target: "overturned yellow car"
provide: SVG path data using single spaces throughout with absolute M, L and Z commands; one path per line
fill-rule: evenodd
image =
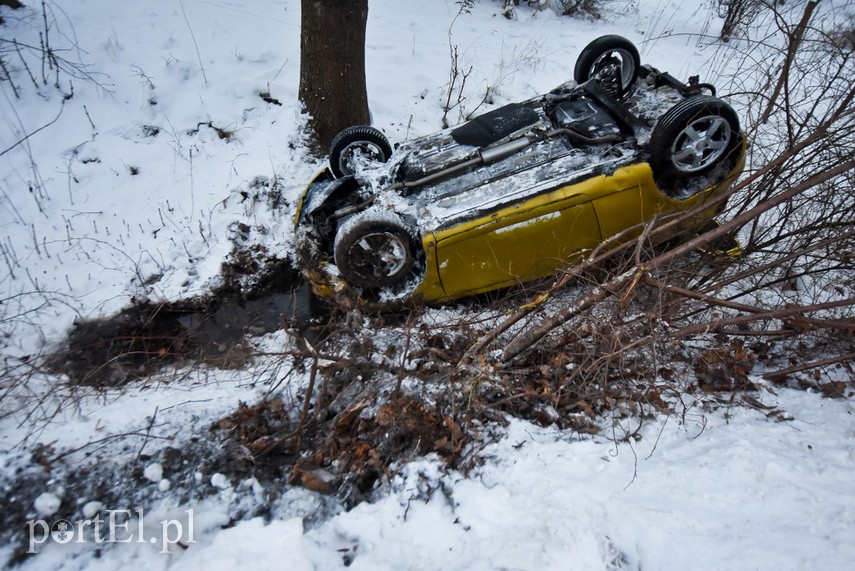
M 687 84 L 649 66 L 641 66 L 637 49 L 627 39 L 612 35 L 600 37 L 580 52 L 571 81 L 542 96 L 496 109 L 457 127 L 391 147 L 384 134 L 369 126 L 346 128 L 331 144 L 330 164 L 311 181 L 300 202 L 296 218 L 299 254 L 304 270 L 320 295 L 331 295 L 336 288 L 349 287 L 363 300 L 382 303 L 403 300 L 427 303 L 454 299 L 547 277 L 576 262 L 603 241 L 653 217 L 694 208 L 727 189 L 743 169 L 745 143 L 735 111 L 715 95 L 715 88 L 692 77 Z M 716 213 L 712 207 L 702 217 L 687 222 L 688 230 L 700 228 Z

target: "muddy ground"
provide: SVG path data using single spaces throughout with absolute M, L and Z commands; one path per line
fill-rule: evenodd
M 306 329 L 313 318 L 324 319 L 324 308 L 313 302 L 308 289 L 289 259 L 276 259 L 260 248 L 237 252 L 223 268 L 223 284 L 204 297 L 168 303 L 140 300 L 111 318 L 76 322 L 66 343 L 45 361 L 50 373 L 68 375 L 71 384 L 98 387 L 117 387 L 153 374 L 165 366 L 191 366 L 196 364 L 221 368 L 239 368 L 246 365 L 251 356 L 251 350 L 246 342 L 247 336 L 256 336 L 290 327 Z M 246 276 L 254 277 L 247 285 Z

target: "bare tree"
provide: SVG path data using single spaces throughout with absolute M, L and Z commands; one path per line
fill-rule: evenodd
M 314 150 L 319 153 L 325 152 L 333 138 L 344 127 L 370 123 L 365 75 L 365 38 L 368 9 L 368 0 L 301 0 L 301 61 L 299 95 L 310 118 Z
M 717 0 L 717 5 L 719 14 L 723 19 L 722 28 L 720 34 L 721 39 L 726 42 L 730 40 L 736 33 L 740 33 L 754 19 L 758 12 L 763 6 L 760 0 Z
M 835 394 L 837 384 L 821 385 L 820 381 L 853 372 L 855 349 L 855 282 L 853 278 L 855 240 L 855 89 L 852 84 L 855 62 L 850 25 L 835 24 L 828 14 L 813 13 L 814 1 L 803 8 L 765 12 L 775 28 L 774 37 L 763 27 L 763 41 L 745 41 L 733 71 L 731 99 L 741 100 L 750 140 L 746 177 L 728 193 L 730 200 L 721 225 L 666 251 L 649 246 L 679 220 L 662 218 L 640 231 L 642 235 L 615 248 L 600 247 L 583 263 L 571 269 L 551 287 L 473 341 L 461 362 L 467 375 L 493 375 L 504 380 L 532 369 L 534 376 L 549 376 L 553 360 L 563 381 L 549 390 L 560 395 L 586 380 L 625 382 L 628 376 L 648 379 L 682 360 L 694 369 L 703 387 L 731 389 L 744 385 L 756 354 L 765 360 L 766 377 L 778 381 L 785 379 Z M 691 251 L 739 229 L 744 246 L 743 257 L 713 262 Z M 588 282 L 594 287 L 563 296 L 560 303 L 549 304 L 571 281 Z M 572 359 L 574 375 L 566 375 L 562 358 Z M 843 373 L 825 376 L 836 368 Z

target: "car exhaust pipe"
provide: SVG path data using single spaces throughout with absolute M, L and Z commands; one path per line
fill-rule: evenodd
M 389 188 L 392 190 L 396 190 L 404 188 L 412 188 L 424 185 L 447 177 L 466 170 L 472 167 L 490 163 L 512 155 L 535 142 L 528 137 L 523 137 L 509 142 L 493 148 L 478 150 L 476 156 L 464 162 L 442 170 L 414 181 L 396 183 Z
M 522 150 L 534 142 L 528 137 L 523 137 L 503 144 L 493 148 L 479 151 L 479 155 L 483 164 L 487 164 L 501 159 L 514 154 Z
M 464 171 L 471 167 L 480 165 L 483 161 L 480 155 L 474 158 L 416 180 L 407 182 L 400 182 L 388 187 L 392 190 L 407 189 L 416 187 L 436 181 L 447 177 L 453 174 Z

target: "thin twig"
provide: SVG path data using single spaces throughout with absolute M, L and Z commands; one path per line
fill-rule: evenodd
M 778 379 L 793 373 L 800 372 L 825 366 L 855 360 L 855 352 L 837 356 L 811 362 L 796 366 L 791 367 L 770 373 L 763 374 L 763 377 L 771 380 Z
M 2 69 L 8 80 L 11 86 L 16 99 L 20 99 L 20 95 L 6 66 L 1 56 L 0 58 L 0 69 Z
M 61 115 L 64 109 L 64 104 L 66 100 L 64 98 L 61 103 L 60 111 L 55 118 L 46 124 L 31 132 L 16 142 L 6 149 L 0 152 L 1 157 L 19 145 L 23 143 L 29 139 L 29 138 L 57 122 Z
M 204 81 L 207 86 L 208 82 L 205 71 L 198 45 L 195 36 L 184 7 L 183 0 L 178 0 L 181 7 L 184 18 L 190 32 L 191 38 L 194 44 Z
M 316 352 L 313 351 L 313 359 L 310 374 L 309 383 L 306 392 L 298 428 L 297 441 L 297 448 L 300 448 L 302 440 L 302 435 L 311 402 L 318 370 L 318 356 Z
M 13 39 L 13 43 L 21 61 L 36 89 L 40 88 L 39 87 L 38 83 L 27 63 L 25 58 L 24 58 L 19 45 L 17 39 Z
M 692 325 L 670 333 L 669 336 L 676 338 L 682 338 L 705 332 L 714 331 L 718 328 L 733 325 L 739 325 L 761 320 L 782 319 L 802 317 L 805 313 L 837 308 L 855 306 L 855 299 L 849 299 L 806 306 L 793 306 L 782 309 L 761 311 L 756 313 L 721 319 L 714 322 Z M 838 323 L 828 321 L 826 327 L 838 327 L 842 329 L 855 329 L 855 323 L 845 320 Z
M 93 445 L 108 442 L 113 440 L 130 436 L 137 436 L 147 438 L 152 438 L 164 440 L 173 440 L 174 436 L 152 436 L 146 433 L 135 431 L 112 435 L 96 440 L 90 441 L 83 445 L 76 448 L 65 451 L 51 459 L 50 463 L 54 463 L 59 460 Z
M 718 298 L 664 283 L 646 274 L 642 279 L 649 285 L 663 291 L 717 306 L 753 314 L 766 315 L 770 310 L 765 308 L 748 305 Z M 855 329 L 855 322 L 837 321 L 828 321 L 806 317 L 798 311 L 793 316 L 786 319 L 795 323 L 800 323 L 817 327 L 828 328 Z M 855 300 L 849 300 L 846 304 L 855 305 Z M 788 313 L 794 308 L 790 307 L 786 309 Z
M 146 435 L 144 440 L 137 455 L 136 461 L 139 462 L 142 455 L 144 449 L 148 441 L 157 416 L 159 407 L 156 407 L 146 430 Z

